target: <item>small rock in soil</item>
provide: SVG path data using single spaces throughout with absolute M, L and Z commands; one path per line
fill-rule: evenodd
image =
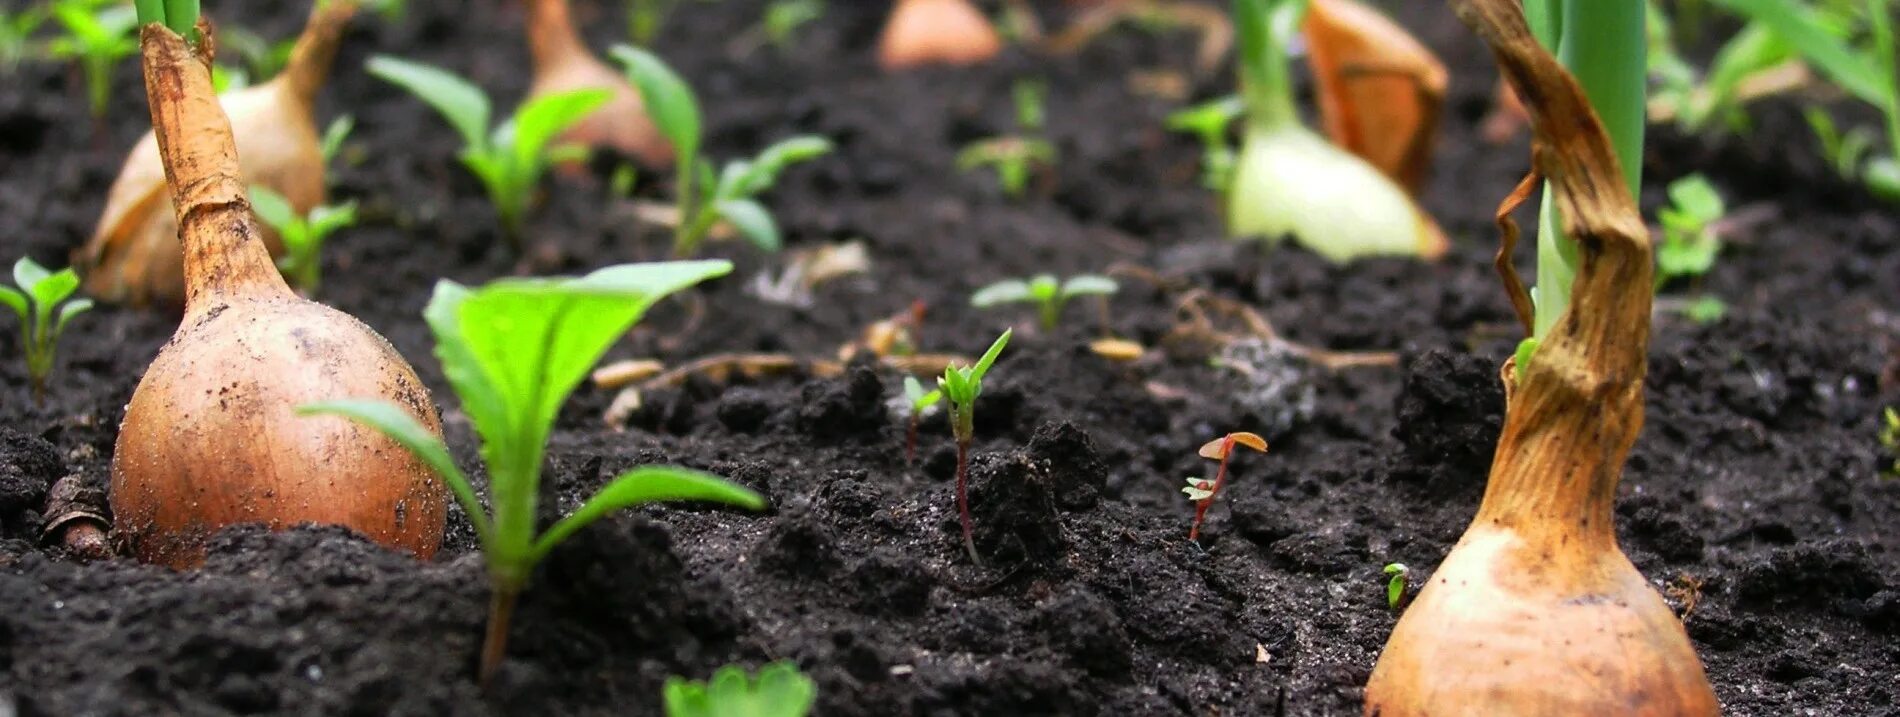
M 772 414 L 771 395 L 763 391 L 748 387 L 735 387 L 725 392 L 721 397 L 717 407 L 717 416 L 721 423 L 728 429 L 737 433 L 748 434 L 756 431 L 765 424 Z

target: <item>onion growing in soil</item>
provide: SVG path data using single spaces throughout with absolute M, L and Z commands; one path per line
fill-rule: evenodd
M 1333 142 L 1361 156 L 1416 196 L 1429 167 L 1441 109 L 1449 79 L 1448 71 L 1431 51 L 1383 13 L 1356 0 L 1312 0 L 1303 25 L 1323 127 Z
M 230 120 L 246 185 L 262 185 L 285 197 L 299 216 L 326 201 L 325 169 L 314 112 L 315 98 L 326 81 L 345 27 L 358 8 L 357 0 L 317 1 L 282 73 L 268 82 L 225 94 L 219 101 Z M 87 292 L 102 300 L 115 303 L 176 305 L 185 299 L 186 287 L 177 218 L 167 201 L 166 175 L 155 134 L 147 133 L 131 151 L 109 191 L 105 207 L 93 236 L 74 256 Z M 274 232 L 263 235 L 271 254 L 280 256 L 284 248 Z
M 969 65 L 987 61 L 1001 52 L 1001 38 L 986 16 L 967 0 L 898 0 L 880 36 L 878 54 L 880 65 L 888 71 L 927 64 Z
M 592 89 L 604 89 L 612 93 L 607 103 L 558 137 L 560 143 L 609 148 L 632 157 L 650 168 L 659 169 L 673 166 L 674 148 L 649 116 L 640 94 L 616 71 L 607 65 L 590 51 L 572 24 L 568 0 L 529 0 L 529 42 L 534 64 L 534 78 L 529 94 L 530 99 Z
M 1452 714 L 1567 715 L 1715 715 L 1718 704 L 1680 621 L 1616 545 L 1612 504 L 1625 459 L 1642 428 L 1652 274 L 1649 238 L 1605 124 L 1574 77 L 1534 40 L 1517 0 L 1453 0 L 1460 14 L 1491 46 L 1504 73 L 1530 108 L 1535 141 L 1533 173 L 1499 212 L 1504 219 L 1540 175 L 1547 178 L 1565 237 L 1575 238 L 1576 270 L 1567 309 L 1530 353 L 1523 351 L 1503 370 L 1508 410 L 1482 503 L 1472 523 L 1399 621 L 1369 680 L 1364 711 L 1383 717 Z M 1638 0 L 1575 0 L 1564 33 L 1612 52 L 1619 32 L 1641 52 L 1643 4 Z M 1638 122 L 1634 144 L 1640 146 L 1642 66 L 1639 58 L 1621 73 L 1598 66 L 1584 76 L 1623 75 Z M 1507 222 L 1499 266 L 1517 304 L 1520 289 L 1508 259 L 1517 231 Z M 1611 103 L 1596 107 L 1626 120 Z M 1611 86 L 1591 98 L 1614 96 Z
M 150 23 L 141 32 L 144 73 L 160 156 L 181 223 L 185 312 L 181 326 L 144 374 L 126 410 L 113 459 L 110 500 L 120 541 L 139 560 L 186 568 L 202 561 L 206 538 L 224 526 L 261 522 L 276 529 L 305 522 L 345 525 L 379 542 L 429 557 L 439 547 L 447 498 L 424 464 L 380 433 L 339 418 L 303 419 L 292 412 L 301 403 L 357 396 L 384 397 L 439 435 L 435 407 L 411 368 L 384 339 L 351 316 L 300 298 L 289 289 L 267 253 L 239 166 L 231 128 L 212 91 L 208 58 L 195 52 L 178 32 Z

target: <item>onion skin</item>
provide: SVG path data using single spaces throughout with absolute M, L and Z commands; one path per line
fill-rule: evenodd
M 1488 40 L 1504 72 L 1533 112 L 1535 171 L 1548 179 L 1568 236 L 1576 239 L 1580 259 L 1570 309 L 1544 337 L 1519 382 L 1514 365 L 1505 365 L 1507 415 L 1481 507 L 1471 526 L 1400 619 L 1366 686 L 1365 714 L 1386 717 L 1437 715 L 1716 715 L 1719 707 L 1682 625 L 1615 544 L 1612 504 L 1625 459 L 1641 430 L 1653 274 L 1648 237 L 1604 129 L 1574 80 L 1531 36 L 1516 0 L 1452 0 L 1463 19 Z
M 1313 0 L 1304 21 L 1310 63 L 1316 80 L 1316 97 L 1324 130 L 1334 143 L 1360 155 L 1416 196 L 1426 176 L 1436 140 L 1436 131 L 1450 75 L 1443 64 L 1423 45 L 1383 13 L 1354 0 Z
M 180 328 L 147 370 L 127 407 L 114 455 L 110 493 L 117 542 L 143 561 L 185 569 L 202 562 L 206 540 L 216 531 L 238 523 L 264 523 L 276 529 L 307 522 L 338 524 L 426 559 L 439 547 L 448 499 L 425 465 L 382 434 L 337 417 L 305 418 L 293 415 L 293 407 L 310 401 L 378 396 L 404 406 L 438 435 L 441 429 L 426 389 L 389 343 L 352 317 L 295 296 L 272 264 L 239 173 L 230 127 L 211 91 L 207 64 L 174 33 L 156 24 L 140 30 L 145 76 L 159 149 L 182 225 L 185 314 Z
M 968 65 L 988 61 L 1001 52 L 1001 38 L 988 19 L 966 0 L 899 0 L 880 36 L 878 55 L 880 66 L 888 71 L 928 64 Z
M 358 7 L 354 0 L 331 0 L 314 11 L 283 72 L 268 82 L 226 94 L 220 100 L 236 137 L 245 185 L 264 185 L 284 196 L 297 213 L 305 213 L 325 202 L 326 186 L 318 129 L 313 118 L 316 95 L 325 82 L 344 29 Z M 99 300 L 141 306 L 152 304 L 178 306 L 184 298 L 184 280 L 176 217 L 167 204 L 168 190 L 155 136 L 149 132 L 133 147 L 111 188 L 95 233 L 72 258 L 84 277 L 85 290 Z M 263 234 L 272 255 L 282 255 L 283 247 L 273 231 Z
M 613 70 L 590 51 L 572 25 L 568 0 L 529 0 L 528 36 L 535 72 L 529 93 L 531 97 L 590 89 L 606 89 L 612 93 L 611 100 L 561 135 L 560 141 L 594 147 L 606 147 L 632 157 L 651 170 L 672 167 L 675 160 L 674 148 L 648 116 L 641 97 L 620 72 Z

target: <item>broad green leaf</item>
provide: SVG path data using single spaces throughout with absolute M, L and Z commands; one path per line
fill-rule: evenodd
M 1116 293 L 1119 287 L 1116 281 L 1103 276 L 1093 275 L 1080 275 L 1071 277 L 1064 282 L 1061 293 L 1065 296 L 1094 295 L 1107 295 Z
M 305 404 L 297 407 L 296 412 L 303 416 L 326 415 L 340 416 L 375 429 L 401 445 L 430 467 L 449 488 L 463 508 L 485 548 L 492 538 L 489 520 L 465 475 L 454 462 L 442 440 L 405 410 L 388 401 L 369 399 L 345 399 Z
M 1029 301 L 1032 297 L 1029 284 L 1019 279 L 1008 279 L 982 287 L 971 296 L 971 306 L 979 308 L 987 308 L 1002 304 Z
M 289 228 L 301 222 L 289 200 L 280 194 L 263 185 L 252 185 L 249 193 L 254 214 L 280 233 L 286 233 Z
M 778 252 L 783 244 L 778 227 L 768 210 L 757 202 L 749 199 L 724 199 L 715 203 L 714 208 L 720 217 L 730 223 L 744 236 L 761 249 L 768 252 Z
M 459 76 L 434 66 L 385 55 L 375 55 L 368 60 L 367 69 L 372 75 L 402 87 L 433 107 L 461 134 L 465 144 L 470 147 L 484 146 L 486 133 L 491 120 L 492 111 L 489 100 L 481 90 Z
M 1721 218 L 1725 212 L 1724 202 L 1714 186 L 1702 174 L 1693 174 L 1671 183 L 1668 187 L 1668 193 L 1675 208 L 1688 218 L 1703 226 Z
M 764 509 L 767 502 L 758 493 L 714 475 L 689 469 L 663 466 L 648 466 L 634 469 L 616 478 L 573 513 L 555 524 L 537 540 L 531 558 L 537 561 L 556 545 L 581 528 L 614 512 L 653 502 L 694 500 L 722 503 L 756 511 Z
M 611 99 L 611 91 L 604 89 L 586 89 L 540 96 L 529 101 L 520 108 L 514 118 L 515 129 L 513 155 L 518 167 L 526 168 L 540 165 L 550 142 L 558 135 L 582 121 Z
M 1846 41 L 1829 30 L 1808 6 L 1794 0 L 1716 0 L 1718 4 L 1769 28 L 1797 49 L 1803 57 L 1813 64 L 1832 81 L 1864 101 L 1884 107 L 1895 89 L 1878 66 L 1856 53 Z
M 50 275 L 49 271 L 29 257 L 23 257 L 15 262 L 13 269 L 13 276 L 16 286 L 30 294 L 37 295 L 36 287 Z
M 40 321 L 45 322 L 53 307 L 73 294 L 79 284 L 78 276 L 70 267 L 49 275 L 32 287 L 30 293 L 37 308 Z
M 667 717 L 803 717 L 809 713 L 816 696 L 816 686 L 790 662 L 778 662 L 761 669 L 755 682 L 748 680 L 743 669 L 737 666 L 722 667 L 707 684 L 676 677 L 668 678 L 663 690 Z
M 0 286 L 0 303 L 12 308 L 18 315 L 24 329 L 26 323 L 31 315 L 26 295 L 9 287 Z
M 657 56 L 642 49 L 623 44 L 613 48 L 611 54 L 625 66 L 630 80 L 640 92 L 647 112 L 661 131 L 673 144 L 676 154 L 682 159 L 696 156 L 699 148 L 702 122 L 696 100 L 689 86 Z

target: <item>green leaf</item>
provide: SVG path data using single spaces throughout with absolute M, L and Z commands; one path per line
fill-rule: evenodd
M 37 309 L 39 320 L 45 322 L 52 308 L 72 295 L 79 285 L 78 276 L 70 267 L 46 276 L 29 290 Z
M 1007 303 L 1027 302 L 1033 299 L 1030 286 L 1027 282 L 1019 279 L 1006 279 L 981 288 L 971 296 L 971 306 L 979 308 L 988 308 Z
M 1711 295 L 1703 295 L 1694 300 L 1685 310 L 1685 315 L 1693 321 L 1699 324 L 1707 324 L 1716 322 L 1722 319 L 1727 313 L 1727 304 L 1718 297 Z
M 616 478 L 573 513 L 559 521 L 537 539 L 530 558 L 536 562 L 555 546 L 580 529 L 614 512 L 645 504 L 666 501 L 705 501 L 726 504 L 754 511 L 763 510 L 766 505 L 764 498 L 754 491 L 711 474 L 679 467 L 649 466 L 634 469 Z
M 903 388 L 905 397 L 914 405 L 926 395 L 921 383 L 915 376 L 908 375 L 904 377 Z
M 15 264 L 13 268 L 13 277 L 16 285 L 22 290 L 31 294 L 37 295 L 36 287 L 50 275 L 49 271 L 29 257 L 21 257 Z
M 91 299 L 81 298 L 67 303 L 61 307 L 53 328 L 53 334 L 55 338 L 62 335 L 68 322 L 75 317 L 92 309 L 95 305 Z
M 296 414 L 303 416 L 327 415 L 340 416 L 375 429 L 408 450 L 432 469 L 449 488 L 463 508 L 486 549 L 493 537 L 490 522 L 466 476 L 455 464 L 442 440 L 407 411 L 390 402 L 373 399 L 344 399 L 304 404 L 296 407 Z
M 1061 293 L 1064 297 L 1069 297 L 1085 295 L 1110 295 L 1116 293 L 1119 287 L 1118 283 L 1108 277 L 1096 275 L 1077 275 L 1067 279 L 1062 286 Z
M 1201 478 L 1189 477 L 1187 481 L 1187 486 L 1181 490 L 1192 501 L 1204 501 L 1214 496 L 1211 487 L 1211 482 Z
M 402 87 L 433 107 L 461 134 L 465 145 L 471 147 L 484 147 L 492 113 L 490 102 L 480 89 L 457 75 L 433 66 L 385 55 L 374 55 L 367 62 L 367 71 L 374 76 Z
M 1867 162 L 1863 169 L 1862 178 L 1863 182 L 1874 195 L 1886 201 L 1900 203 L 1900 162 L 1894 157 L 1878 157 Z
M 587 89 L 539 96 L 524 104 L 514 116 L 513 155 L 518 168 L 538 167 L 544 158 L 548 145 L 554 138 L 585 119 L 611 99 L 611 91 L 604 89 Z
M 1725 214 L 1725 204 L 1719 193 L 1705 177 L 1699 173 L 1689 175 L 1673 182 L 1668 187 L 1668 193 L 1675 208 L 1687 218 L 1693 220 L 1698 226 L 1705 226 L 1720 219 Z
M 249 192 L 253 211 L 261 219 L 281 234 L 288 234 L 293 226 L 301 224 L 302 220 L 297 214 L 287 198 L 263 185 L 252 185 Z
M 348 137 L 354 129 L 355 122 L 352 115 L 345 114 L 334 119 L 326 128 L 321 140 L 320 153 L 326 165 L 334 161 Z
M 1014 329 L 1008 329 L 999 336 L 985 353 L 972 368 L 970 372 L 970 378 L 979 384 L 990 368 L 1001 354 L 1012 334 Z
M 803 135 L 780 141 L 761 152 L 753 162 L 747 164 L 734 183 L 735 196 L 744 197 L 754 195 L 771 187 L 785 168 L 793 164 L 809 161 L 832 151 L 833 145 L 828 139 L 814 135 Z
M 758 202 L 748 199 L 726 199 L 716 202 L 713 206 L 718 215 L 730 223 L 743 235 L 762 250 L 776 253 L 782 245 L 779 229 L 771 214 Z
M 1864 101 L 1884 107 L 1895 89 L 1879 67 L 1856 53 L 1848 43 L 1829 29 L 1809 7 L 1794 0 L 1715 0 L 1719 4 L 1768 28 L 1791 44 L 1810 62 L 1832 81 Z
M 9 287 L 0 286 L 0 303 L 12 308 L 19 317 L 23 330 L 31 315 L 26 295 Z
M 309 236 L 319 242 L 336 231 L 354 225 L 357 220 L 357 202 L 352 200 L 339 205 L 320 205 L 312 210 L 307 223 Z
M 809 713 L 816 696 L 816 686 L 789 662 L 778 662 L 761 669 L 755 681 L 749 681 L 742 667 L 734 666 L 722 667 L 707 684 L 674 676 L 668 679 L 663 690 L 667 717 L 803 717 Z
M 677 155 L 682 158 L 694 157 L 698 153 L 702 121 L 696 100 L 689 86 L 658 57 L 642 49 L 623 44 L 615 46 L 610 54 L 625 65 L 629 79 L 641 93 L 648 115 L 673 145 Z

